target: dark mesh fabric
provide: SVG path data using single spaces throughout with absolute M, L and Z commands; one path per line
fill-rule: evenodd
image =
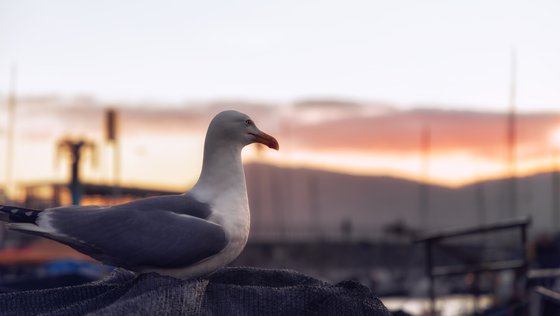
M 104 280 L 81 285 L 41 290 L 0 293 L 0 315 L 159 315 L 348 315 L 391 315 L 384 306 L 369 289 L 354 281 L 347 281 L 334 285 L 291 271 L 281 270 L 267 270 L 251 268 L 224 268 L 207 278 L 184 281 L 151 273 L 137 276 L 124 270 L 117 270 Z

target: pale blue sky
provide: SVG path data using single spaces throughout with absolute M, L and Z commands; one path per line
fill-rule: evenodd
M 287 103 L 301 98 L 330 96 L 361 100 L 382 100 L 406 107 L 422 105 L 437 105 L 444 108 L 470 108 L 500 110 L 507 109 L 511 46 L 518 47 L 518 103 L 521 110 L 560 109 L 560 1 L 434 1 L 355 1 L 286 0 L 280 1 L 218 0 L 204 1 L 152 1 L 0 0 L 0 94 L 4 96 L 7 90 L 10 65 L 17 62 L 19 92 L 25 94 L 55 93 L 65 96 L 88 94 L 106 101 L 158 100 L 172 102 L 193 100 L 244 99 Z

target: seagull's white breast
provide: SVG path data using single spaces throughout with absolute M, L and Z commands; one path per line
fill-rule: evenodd
M 190 192 L 193 198 L 209 204 L 211 209 L 211 215 L 206 219 L 219 225 L 224 229 L 228 243 L 224 249 L 218 253 L 193 265 L 187 267 L 176 269 L 150 269 L 153 271 L 181 278 L 188 278 L 208 274 L 228 264 L 236 258 L 241 252 L 247 243 L 250 227 L 250 214 L 244 175 L 243 168 L 240 161 L 234 161 L 238 163 L 220 165 L 220 177 L 213 174 L 206 174 L 204 180 L 199 182 Z

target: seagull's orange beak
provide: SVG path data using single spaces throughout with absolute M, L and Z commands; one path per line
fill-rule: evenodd
M 272 149 L 279 150 L 279 145 L 277 140 L 273 137 L 263 132 L 259 131 L 258 133 L 251 133 L 255 138 L 255 142 L 257 142 L 265 145 Z

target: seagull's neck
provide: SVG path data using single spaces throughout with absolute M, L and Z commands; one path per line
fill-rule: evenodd
M 201 174 L 198 181 L 191 191 L 196 197 L 208 203 L 211 203 L 221 196 L 230 196 L 231 194 L 239 196 L 243 199 L 247 197 L 245 179 L 241 158 L 241 154 L 242 146 L 237 146 L 229 144 L 222 146 L 218 144 L 214 144 L 214 146 L 210 146 L 206 142 L 204 150 L 203 164 Z

